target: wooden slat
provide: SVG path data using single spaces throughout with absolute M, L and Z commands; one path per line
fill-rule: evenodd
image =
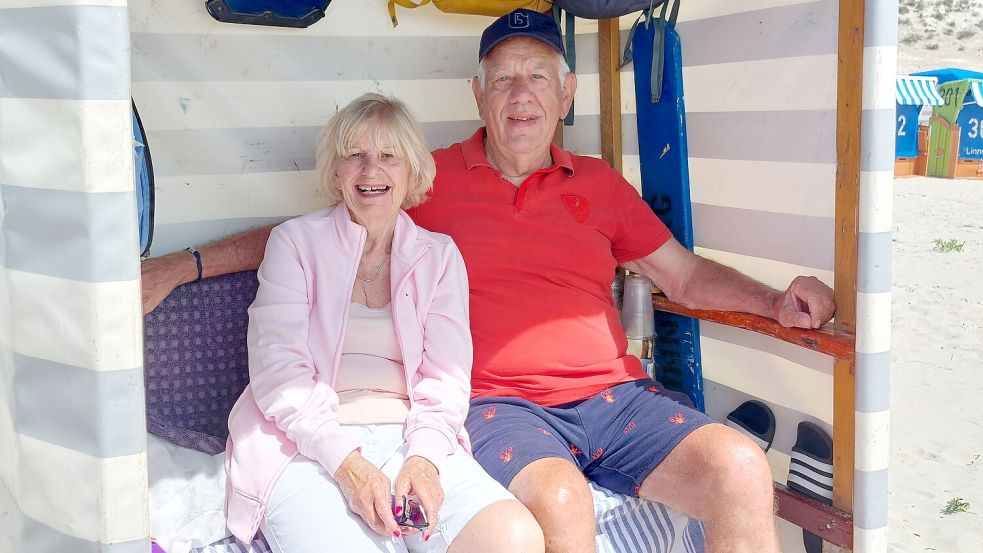
M 599 66 L 601 140 L 601 156 L 613 168 L 620 173 L 622 172 L 622 144 L 620 76 L 618 67 L 621 53 L 618 18 L 598 20 Z
M 815 351 L 840 359 L 853 361 L 855 335 L 831 328 L 824 328 L 818 330 L 782 327 L 776 320 L 747 313 L 689 309 L 673 302 L 661 294 L 655 294 L 653 298 L 653 307 L 658 310 L 669 312 L 757 332 Z
M 774 484 L 778 516 L 794 524 L 819 536 L 826 541 L 850 549 L 853 543 L 853 524 L 852 515 L 790 489 L 786 486 L 776 482 Z
M 865 0 L 839 0 L 837 99 L 836 142 L 837 160 L 835 202 L 835 241 L 834 286 L 837 309 L 835 323 L 840 330 L 856 333 L 856 288 L 858 260 L 858 231 L 861 160 L 861 130 L 863 83 L 863 59 Z M 833 441 L 834 445 L 834 506 L 846 512 L 852 512 L 853 504 L 855 441 L 855 366 L 853 358 L 836 361 L 834 365 Z
M 855 361 L 838 359 L 834 362 L 833 385 L 833 470 L 834 506 L 847 512 L 853 512 L 853 493 L 855 445 L 855 372 Z
M 856 286 L 858 249 L 857 244 L 859 210 L 862 96 L 863 68 L 863 32 L 864 0 L 840 0 L 839 39 L 839 69 L 838 73 L 836 138 L 837 160 L 835 199 L 835 213 L 836 229 L 835 240 L 834 285 L 836 304 L 836 323 L 838 327 L 849 332 L 856 332 Z

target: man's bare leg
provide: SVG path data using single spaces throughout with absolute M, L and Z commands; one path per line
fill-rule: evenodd
M 771 474 L 764 454 L 758 446 L 737 432 L 719 424 L 710 424 L 697 429 L 681 441 L 666 458 L 644 481 L 639 494 L 644 498 L 663 503 L 704 522 L 706 526 L 706 553 L 778 553 L 779 547 L 774 522 L 774 499 Z
M 591 553 L 595 551 L 595 528 L 593 500 L 586 480 L 576 465 L 564 459 L 556 458 L 544 458 L 533 462 L 526 466 L 514 477 L 509 486 L 509 490 L 528 507 L 541 526 L 545 536 L 547 553 Z

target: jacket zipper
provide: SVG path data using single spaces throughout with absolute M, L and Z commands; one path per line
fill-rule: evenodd
M 405 352 L 402 338 L 399 331 L 397 312 L 397 299 L 409 277 L 423 260 L 425 256 L 429 253 L 431 246 L 427 244 L 425 250 L 421 254 L 413 263 L 407 271 L 402 277 L 394 290 L 392 299 L 391 300 L 393 325 L 396 336 L 404 363 L 404 378 L 411 409 L 412 409 L 414 401 L 411 391 L 411 386 L 408 367 L 407 369 L 405 362 L 407 357 Z
M 355 262 L 353 271 L 350 276 L 350 285 L 349 298 L 345 305 L 344 312 L 344 322 L 336 350 L 336 355 L 334 361 L 334 368 L 330 385 L 333 391 L 336 387 L 336 381 L 340 366 L 340 361 L 343 354 L 344 343 L 347 332 L 348 324 L 348 320 L 350 313 L 350 305 L 353 299 L 355 278 L 358 270 L 358 264 Z M 361 251 L 364 246 L 365 236 L 360 236 L 358 249 L 355 251 Z

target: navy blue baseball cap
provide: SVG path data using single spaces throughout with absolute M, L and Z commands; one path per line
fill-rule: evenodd
M 481 37 L 479 51 L 479 61 L 497 45 L 507 39 L 519 36 L 527 36 L 539 40 L 565 55 L 563 43 L 559 29 L 553 17 L 549 15 L 532 10 L 520 8 L 499 18 L 485 29 Z

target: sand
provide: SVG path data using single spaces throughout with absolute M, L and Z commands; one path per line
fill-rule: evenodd
M 951 67 L 983 71 L 983 3 L 979 0 L 899 0 L 898 74 L 909 74 L 913 72 Z
M 935 551 L 945 553 L 983 553 L 983 392 L 983 180 L 955 180 L 924 178 L 904 178 L 895 180 L 892 338 L 892 419 L 890 484 L 889 549 L 892 553 Z M 953 67 L 983 71 L 983 3 L 978 0 L 900 0 L 898 74 L 944 67 Z M 945 515 L 940 513 L 950 500 L 959 498 L 969 502 L 968 511 Z M 933 240 L 964 242 L 962 251 L 935 252 Z
M 983 213 L 983 181 L 924 178 L 902 178 L 895 181 L 894 221 L 892 379 L 891 391 L 892 411 L 889 544 L 891 552 L 915 552 L 974 553 L 983 551 L 983 385 Z M 969 502 L 969 510 L 945 516 L 940 512 L 952 498 L 961 498 Z M 963 242 L 963 251 L 935 252 L 934 239 Z

